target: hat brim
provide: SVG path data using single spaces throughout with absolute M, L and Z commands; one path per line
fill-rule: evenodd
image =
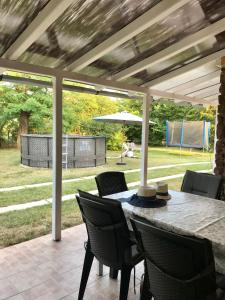
M 167 195 L 156 195 L 156 198 L 160 200 L 170 200 L 171 199 L 171 195 L 169 194 Z
M 136 194 L 134 194 L 130 199 L 128 202 L 129 204 L 137 207 L 148 208 L 153 208 L 162 207 L 166 205 L 166 201 L 162 199 L 156 199 L 155 197 L 155 200 L 147 200 L 146 197 L 140 197 Z

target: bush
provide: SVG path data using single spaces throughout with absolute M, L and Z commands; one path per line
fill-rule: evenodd
M 121 150 L 122 144 L 125 142 L 126 138 L 126 137 L 122 131 L 116 131 L 118 132 L 114 132 L 113 134 L 107 142 L 107 149 L 110 150 L 116 151 L 117 150 Z

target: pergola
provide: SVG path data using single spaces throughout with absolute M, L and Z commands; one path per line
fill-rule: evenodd
M 225 1 L 221 0 L 116 0 L 20 0 L 15 1 L 0 1 L 0 29 L 1 33 L 0 62 L 2 80 L 40 85 L 52 85 L 54 94 L 53 131 L 53 223 L 52 231 L 54 240 L 61 240 L 61 196 L 62 172 L 62 90 L 66 89 L 103 95 L 108 95 L 120 98 L 143 99 L 142 153 L 141 166 L 141 185 L 147 185 L 148 136 L 150 107 L 153 100 L 165 98 L 182 103 L 190 103 L 194 105 L 217 105 L 220 85 L 221 59 L 225 54 Z M 225 76 L 222 68 L 221 85 L 219 100 L 218 130 L 217 150 L 223 153 L 217 159 L 217 172 L 223 174 L 225 167 L 224 163 L 223 142 L 225 138 L 225 131 L 223 94 L 225 94 Z M 51 83 L 43 81 L 5 75 L 5 70 L 14 70 L 22 72 L 42 75 L 52 78 Z M 74 82 L 73 86 L 67 83 Z

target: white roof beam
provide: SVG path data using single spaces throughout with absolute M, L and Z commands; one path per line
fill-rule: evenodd
M 166 60 L 184 51 L 189 48 L 198 44 L 206 40 L 210 37 L 220 33 L 225 30 L 225 17 L 217 22 L 185 38 L 178 42 L 159 52 L 123 70 L 112 77 L 113 79 L 118 80 L 122 80 L 135 74 L 154 65 Z
M 209 97 L 204 97 L 204 100 L 211 105 L 218 105 L 218 95 L 220 94 L 214 94 L 216 95 L 207 96 Z
M 219 88 L 209 91 L 204 92 L 200 94 L 196 95 L 196 97 L 203 98 L 205 99 L 206 97 L 213 96 L 219 92 Z
M 177 86 L 174 86 L 167 90 L 168 92 L 172 92 L 174 89 L 177 92 L 186 90 L 190 88 L 192 88 L 213 79 L 217 78 L 219 79 L 221 71 L 219 69 L 218 71 L 212 72 L 208 74 L 195 79 L 184 83 Z
M 29 64 L 27 63 L 0 58 L 0 68 L 8 70 L 15 70 L 21 72 L 35 74 L 43 75 L 51 77 L 55 77 L 60 76 L 64 79 L 66 79 L 77 82 L 86 83 L 86 84 L 102 86 L 117 90 L 125 91 L 129 92 L 145 94 L 148 92 L 148 88 L 135 85 L 128 84 L 121 82 L 99 78 L 92 77 L 87 75 L 84 75 L 73 72 L 66 71 L 62 71 L 58 69 L 47 67 Z
M 203 95 L 203 98 L 209 100 L 213 99 L 211 98 L 215 98 L 219 95 L 219 91 L 216 91 L 212 92 L 213 93 L 207 95 Z
M 195 97 L 191 97 L 179 94 L 167 92 L 159 90 L 154 89 L 150 89 L 151 95 L 160 97 L 170 99 L 174 99 L 176 100 L 189 102 L 193 103 L 202 104 L 206 104 L 206 101 L 204 99 Z
M 66 67 L 67 70 L 74 71 L 79 71 L 98 59 L 124 43 L 140 33 L 154 24 L 166 18 L 170 14 L 190 1 L 191 0 L 162 0 L 156 5 L 152 8 L 123 28 L 101 43 L 78 59 L 70 65 Z
M 221 50 L 216 52 L 205 57 L 204 57 L 177 69 L 166 74 L 143 84 L 143 86 L 147 86 L 152 87 L 162 83 L 170 80 L 173 78 L 179 77 L 180 76 L 195 69 L 199 68 L 215 60 L 224 56 L 225 56 L 225 49 L 223 49 Z
M 201 98 L 205 98 L 202 96 L 198 96 L 206 93 L 211 93 L 215 91 L 217 91 L 215 92 L 219 91 L 220 83 L 218 83 L 213 85 L 212 85 L 201 89 L 190 92 L 185 94 L 186 95 L 192 97 L 192 96 L 196 96 Z
M 57 18 L 65 12 L 65 11 L 71 4 L 76 2 L 76 0 L 51 0 L 40 12 L 35 18 L 29 25 L 3 55 L 4 58 L 12 59 L 16 59 L 22 55 L 46 30 Z

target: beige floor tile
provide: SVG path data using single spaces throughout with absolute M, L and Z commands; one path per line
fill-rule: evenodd
M 51 236 L 47 235 L 33 240 L 0 250 L 0 300 L 73 300 L 77 299 L 85 251 L 84 248 L 84 242 L 87 238 L 85 225 L 80 225 L 63 231 L 61 243 L 52 241 Z M 118 280 L 111 280 L 108 275 L 110 269 L 104 266 L 104 276 L 100 278 L 97 274 L 98 270 L 98 262 L 94 260 L 87 286 L 84 299 L 91 300 L 117 300 L 119 295 L 120 279 L 120 274 Z M 143 263 L 136 268 L 136 290 L 139 292 L 140 279 L 143 272 Z M 132 274 L 128 300 L 137 300 L 139 296 L 134 294 L 133 285 L 133 272 Z

